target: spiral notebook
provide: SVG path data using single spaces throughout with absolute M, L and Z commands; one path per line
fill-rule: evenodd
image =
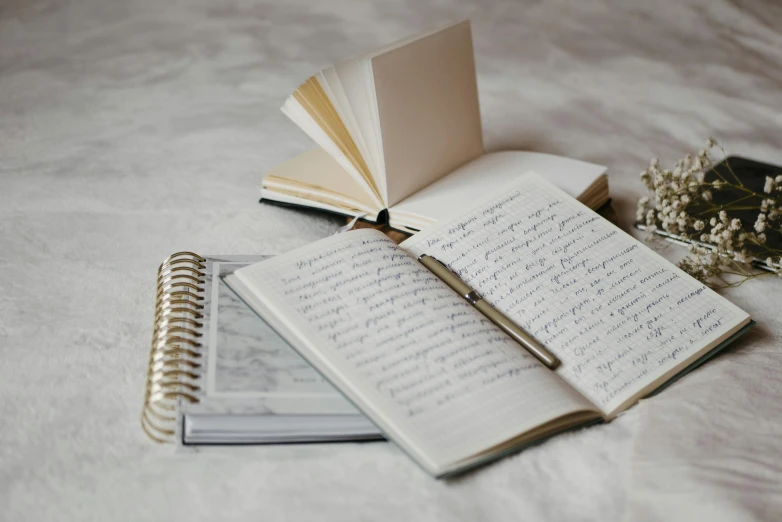
M 186 445 L 348 441 L 382 439 L 379 430 L 311 367 L 274 330 L 231 291 L 221 278 L 244 266 L 264 259 L 269 256 L 201 256 L 186 251 L 171 256 L 162 263 L 158 271 L 154 327 L 141 423 L 145 432 L 156 442 L 175 442 Z

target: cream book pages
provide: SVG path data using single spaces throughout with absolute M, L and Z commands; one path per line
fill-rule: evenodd
M 595 408 L 564 381 L 558 378 L 387 237 L 374 230 L 362 230 L 334 236 L 276 258 L 237 271 L 227 282 L 313 365 L 426 470 L 435 476 L 450 473 L 553 432 L 600 417 Z
M 562 360 L 556 373 L 610 418 L 643 397 L 751 322 L 747 314 L 536 174 L 530 173 L 474 207 L 412 237 L 400 246 L 415 256 L 427 254 L 445 263 L 488 302 L 515 321 Z
M 591 163 L 549 154 L 519 151 L 501 151 L 482 155 L 405 199 L 389 209 L 390 225 L 408 226 L 420 230 L 441 221 L 456 212 L 466 210 L 476 201 L 492 194 L 499 188 L 505 187 L 517 180 L 521 175 L 532 170 L 540 173 L 547 180 L 591 208 L 596 209 L 603 205 L 608 197 L 608 184 L 605 167 Z
M 502 151 L 484 154 L 455 170 L 388 209 L 389 226 L 411 234 L 432 225 L 459 210 L 468 208 L 471 203 L 493 193 L 496 189 L 510 184 L 526 171 L 534 170 L 570 195 L 593 209 L 599 208 L 609 199 L 609 189 L 605 166 L 549 154 L 520 151 Z M 375 222 L 383 209 L 366 197 L 337 162 L 322 149 L 314 149 L 271 170 L 262 182 L 261 196 L 263 200 L 316 208 L 331 212 L 353 216 L 363 215 L 365 219 Z M 338 192 L 328 187 L 343 187 Z
M 417 37 L 405 39 L 375 52 L 327 68 L 306 80 L 283 104 L 282 111 L 301 128 L 350 174 L 351 182 L 380 204 L 383 210 L 482 153 L 482 138 L 470 25 L 468 20 L 435 29 Z M 330 186 L 333 192 L 340 187 Z
M 546 154 L 527 152 L 484 153 L 471 30 L 469 20 L 439 27 L 368 54 L 329 67 L 308 78 L 285 102 L 281 110 L 322 148 L 268 171 L 262 185 L 262 200 L 312 207 L 386 224 L 411 234 L 438 221 L 441 216 L 533 169 L 550 176 L 555 183 L 594 209 L 608 200 L 608 185 L 604 167 Z

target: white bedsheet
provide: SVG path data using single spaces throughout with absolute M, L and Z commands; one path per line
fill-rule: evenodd
M 193 0 L 187 1 L 7 0 L 0 5 L 0 520 L 116 521 L 275 520 L 779 520 L 782 509 L 782 281 L 753 281 L 723 294 L 754 315 L 758 327 L 726 353 L 609 424 L 563 435 L 453 481 L 433 481 L 390 443 L 233 448 L 196 454 L 174 453 L 145 439 L 139 424 L 152 315 L 155 267 L 177 249 L 216 254 L 279 253 L 329 234 L 343 223 L 336 218 L 257 204 L 262 172 L 310 146 L 307 137 L 277 111 L 297 84 L 319 68 L 448 19 L 472 17 L 484 128 L 489 149 L 518 148 L 565 155 L 609 166 L 612 193 L 622 226 L 629 230 L 641 186 L 636 176 L 654 154 L 670 162 L 715 135 L 733 152 L 782 165 L 782 6 L 773 0 L 567 1 L 333 1 Z M 682 250 L 672 246 L 665 254 L 674 259 Z

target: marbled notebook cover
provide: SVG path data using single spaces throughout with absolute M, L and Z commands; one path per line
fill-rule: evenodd
M 357 410 L 297 353 L 293 348 L 247 306 L 223 281 L 223 277 L 244 266 L 263 260 L 266 256 L 233 256 L 207 257 L 203 328 L 204 350 L 200 402 L 181 406 L 180 415 L 214 414 L 239 415 L 328 414 L 358 414 Z

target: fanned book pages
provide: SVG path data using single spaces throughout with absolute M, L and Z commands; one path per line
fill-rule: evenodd
M 430 473 L 437 476 L 458 472 L 568 428 L 610 419 L 731 341 L 751 323 L 749 316 L 538 175 L 530 172 L 466 209 L 417 234 L 398 246 L 376 230 L 362 230 L 334 236 L 271 260 L 240 269 L 226 279 L 229 285 L 393 440 Z M 494 307 L 523 328 L 558 357 L 562 365 L 550 371 L 418 261 L 422 253 L 439 259 Z
M 594 210 L 608 201 L 608 184 L 605 167 L 549 154 L 515 151 L 484 153 L 470 22 L 465 20 L 396 43 L 375 52 L 329 67 L 309 78 L 286 101 L 281 110 L 320 146 L 269 171 L 262 182 L 262 200 L 311 207 L 386 224 L 409 233 L 438 222 L 454 208 L 464 208 L 477 197 L 512 182 L 519 173 L 534 170 Z
M 183 252 L 171 256 L 160 268 L 153 338 L 142 425 L 149 436 L 159 442 L 175 442 L 186 445 L 347 441 L 382 439 L 382 434 L 265 322 L 254 313 L 221 279 L 237 269 L 267 258 L 269 256 L 204 256 Z

